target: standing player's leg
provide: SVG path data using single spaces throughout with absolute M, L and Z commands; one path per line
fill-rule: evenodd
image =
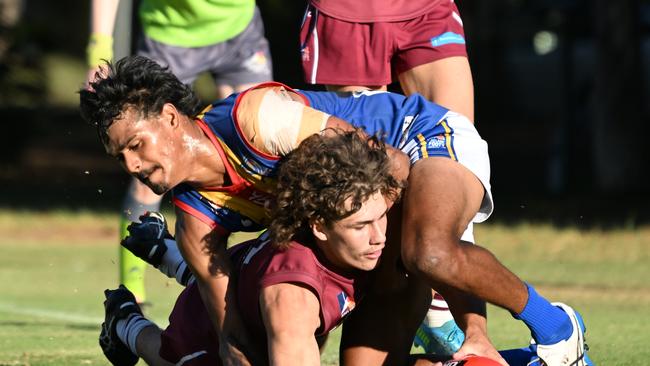
M 128 233 L 126 229 L 130 222 L 138 221 L 140 216 L 147 211 L 159 211 L 161 199 L 161 196 L 155 194 L 147 187 L 136 179 L 132 179 L 124 200 L 120 222 L 120 240 L 126 237 Z M 136 297 L 138 303 L 142 303 L 146 301 L 146 294 L 144 282 L 144 276 L 147 263 L 141 260 L 120 245 L 119 250 L 119 267 L 120 283 L 125 285 Z
M 212 46 L 213 57 L 209 69 L 217 85 L 219 98 L 224 98 L 235 92 L 240 92 L 260 83 L 273 80 L 271 55 L 268 42 L 264 35 L 264 26 L 259 9 L 256 8 L 252 20 L 244 30 L 234 38 L 225 42 Z
M 403 72 L 398 75 L 401 86 L 405 94 L 409 95 L 417 92 L 426 98 L 449 109 L 464 115 L 474 122 L 474 97 L 473 82 L 469 63 L 467 58 L 462 56 L 454 56 L 423 64 Z
M 394 24 L 394 36 L 400 46 L 393 58 L 392 64 L 403 91 L 408 95 L 418 92 L 427 99 L 464 115 L 473 121 L 474 117 L 474 96 L 472 76 L 466 50 L 462 20 L 453 1 L 441 2 L 428 13 L 411 20 Z M 427 353 L 450 354 L 459 349 L 464 339 L 464 334 L 456 325 L 444 299 L 438 294 L 434 294 L 434 299 L 428 312 L 419 329 L 415 339 L 416 344 L 423 347 Z M 473 242 L 473 237 L 464 239 Z M 467 230 L 471 234 L 472 228 Z
M 409 21 L 395 24 L 394 33 L 399 45 L 392 62 L 393 68 L 397 75 L 403 91 L 408 95 L 416 92 L 422 95 L 427 99 L 474 120 L 474 95 L 471 71 L 467 56 L 463 24 L 458 9 L 453 1 L 445 1 L 440 3 L 429 12 Z
M 320 12 L 310 4 L 306 10 L 300 33 L 300 49 L 302 57 L 302 65 L 305 81 L 309 84 L 318 84 L 325 85 L 330 91 L 386 90 L 386 85 L 391 84 L 391 67 L 390 62 L 393 46 L 390 31 L 385 23 L 359 23 L 344 21 Z

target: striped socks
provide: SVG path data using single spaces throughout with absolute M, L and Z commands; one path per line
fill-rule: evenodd
M 117 336 L 129 349 L 133 354 L 138 355 L 136 347 L 136 340 L 141 331 L 146 327 L 151 326 L 155 326 L 155 324 L 148 320 L 138 313 L 132 313 L 125 319 L 118 320 L 116 327 Z

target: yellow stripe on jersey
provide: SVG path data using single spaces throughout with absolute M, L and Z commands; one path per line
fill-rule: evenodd
M 199 191 L 200 194 L 215 204 L 225 208 L 231 209 L 244 215 L 253 220 L 259 224 L 267 224 L 269 220 L 269 217 L 265 209 L 261 206 L 247 199 L 233 195 L 229 193 L 217 191 Z
M 418 134 L 417 137 L 419 139 L 420 143 L 420 147 L 422 155 L 422 158 L 427 158 L 428 156 L 427 148 L 427 144 L 426 140 L 422 134 Z
M 453 151 L 451 144 L 451 130 L 449 126 L 448 125 L 446 120 L 442 120 L 441 124 L 445 131 L 445 136 L 446 146 L 451 159 L 455 161 L 457 161 L 457 159 Z
M 209 104 L 195 117 L 202 120 L 203 120 L 204 115 L 214 107 L 210 104 Z

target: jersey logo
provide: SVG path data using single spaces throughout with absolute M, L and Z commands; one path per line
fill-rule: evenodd
M 437 47 L 449 44 L 460 44 L 464 45 L 466 43 L 464 37 L 458 33 L 450 32 L 446 32 L 438 36 L 430 39 L 432 47 Z
M 345 292 L 340 292 L 337 296 L 340 312 L 342 317 L 346 316 L 348 313 L 354 309 L 355 305 L 354 301 L 349 298 L 346 294 Z
M 435 136 L 432 138 L 428 140 L 427 147 L 429 149 L 437 149 L 444 148 L 445 146 L 445 141 L 444 137 L 440 136 Z
M 266 57 L 265 53 L 262 51 L 258 51 L 243 63 L 244 68 L 253 73 L 267 73 L 270 71 L 269 64 Z

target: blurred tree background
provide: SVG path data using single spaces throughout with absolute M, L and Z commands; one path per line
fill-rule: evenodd
M 496 220 L 540 219 L 570 225 L 615 224 L 633 225 L 650 222 L 647 206 L 650 202 L 650 145 L 644 142 L 650 134 L 648 92 L 650 77 L 650 3 L 639 0 L 503 0 L 479 1 L 457 0 L 465 25 L 468 50 L 475 80 L 477 128 L 490 145 L 493 190 L 496 201 Z M 88 35 L 89 1 L 0 0 L 0 206 L 9 208 L 28 209 L 96 208 L 117 211 L 127 178 L 116 163 L 105 157 L 94 130 L 82 122 L 77 111 L 77 91 L 85 76 L 85 47 Z M 293 0 L 259 0 L 273 57 L 276 80 L 304 89 L 298 50 L 298 33 L 305 3 Z M 208 102 L 213 94 L 208 78 L 196 82 L 200 95 Z

